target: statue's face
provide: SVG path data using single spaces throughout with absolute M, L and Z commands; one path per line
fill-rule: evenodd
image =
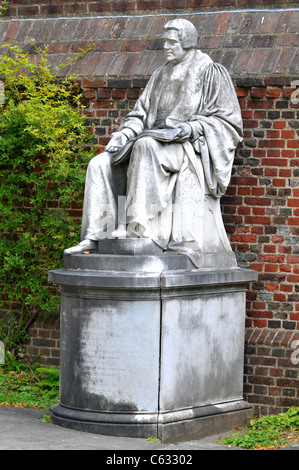
M 174 63 L 182 61 L 187 54 L 188 54 L 188 50 L 183 48 L 179 38 L 177 30 L 169 30 L 163 33 L 164 51 L 167 62 L 172 62 Z

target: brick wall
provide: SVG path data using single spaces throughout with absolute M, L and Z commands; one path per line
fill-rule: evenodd
M 60 337 L 60 320 L 59 315 L 54 315 L 50 317 L 37 319 L 29 328 L 28 333 L 29 338 L 24 345 L 24 350 L 26 354 L 35 359 L 36 359 L 46 365 L 50 365 L 59 368 L 59 359 Z
M 189 0 L 93 0 L 89 1 L 81 0 L 43 0 L 39 1 L 35 0 L 9 0 L 9 5 L 7 11 L 3 13 L 5 17 L 23 18 L 44 17 L 78 16 L 115 15 L 125 14 L 128 15 L 136 15 L 150 13 L 162 13 L 185 12 L 192 13 L 206 10 L 213 11 L 221 9 L 269 8 L 290 8 L 297 5 L 297 0 Z
M 291 79 L 284 77 L 268 77 L 258 86 L 251 86 L 248 79 L 245 87 L 242 80 L 238 81 L 237 92 L 242 109 L 244 121 L 244 144 L 237 152 L 231 184 L 227 194 L 222 200 L 223 216 L 230 240 L 240 265 L 259 271 L 258 281 L 252 284 L 247 296 L 245 371 L 245 395 L 248 401 L 254 405 L 255 411 L 262 414 L 282 411 L 280 409 L 299 403 L 299 385 L 298 362 L 291 359 L 295 349 L 299 347 L 299 319 L 299 172 L 298 105 L 293 104 L 290 98 L 294 90 L 291 86 Z
M 245 398 L 253 405 L 256 412 L 262 414 L 281 411 L 291 405 L 299 405 L 299 377 L 296 351 L 299 347 L 295 341 L 299 339 L 299 212 L 298 95 L 296 89 L 299 79 L 297 46 L 299 20 L 298 9 L 280 11 L 262 11 L 199 13 L 188 17 L 200 31 L 199 47 L 228 68 L 234 82 L 242 111 L 244 123 L 244 142 L 237 150 L 230 187 L 222 200 L 222 209 L 225 226 L 239 265 L 259 271 L 258 281 L 251 284 L 247 296 L 245 368 Z M 50 59 L 54 66 L 92 41 L 93 50 L 78 60 L 72 68 L 66 68 L 61 74 L 76 73 L 82 89 L 87 124 L 94 137 L 95 154 L 103 149 L 111 133 L 134 104 L 150 75 L 164 60 L 158 36 L 166 17 L 119 17 L 112 18 L 95 18 L 12 21 L 0 21 L 0 40 L 4 42 L 10 40 L 25 47 L 29 54 L 34 54 L 33 39 L 39 44 L 50 43 Z M 59 329 L 57 317 L 47 325 L 39 323 L 32 325 L 28 350 L 32 354 L 40 353 L 44 361 L 57 363 L 58 343 L 52 342 Z M 81 207 L 72 207 L 71 216 L 81 217 Z

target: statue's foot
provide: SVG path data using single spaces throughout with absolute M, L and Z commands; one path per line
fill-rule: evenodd
M 69 254 L 75 254 L 82 253 L 86 251 L 96 251 L 97 249 L 97 242 L 89 239 L 86 239 L 82 241 L 77 245 L 72 247 L 65 250 L 64 249 L 64 253 Z
M 128 237 L 128 233 L 125 225 L 120 225 L 118 228 L 111 233 L 111 238 L 126 238 Z

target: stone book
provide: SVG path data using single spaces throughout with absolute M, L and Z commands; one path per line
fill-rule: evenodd
M 154 129 L 146 130 L 141 133 L 137 136 L 132 139 L 129 139 L 123 148 L 118 152 L 114 154 L 113 159 L 113 163 L 116 165 L 121 163 L 125 161 L 129 157 L 132 147 L 137 140 L 143 137 L 151 137 L 157 140 L 162 142 L 169 143 L 175 140 L 178 136 L 181 131 L 181 128 L 163 128 L 161 129 Z

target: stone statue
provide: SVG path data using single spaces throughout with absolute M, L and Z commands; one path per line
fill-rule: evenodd
M 70 254 L 97 250 L 97 242 L 106 238 L 146 238 L 152 240 L 162 251 L 171 250 L 188 254 L 196 265 L 201 254 L 206 253 L 231 250 L 224 228 L 220 211 L 220 198 L 225 192 L 229 184 L 235 149 L 242 140 L 242 119 L 234 87 L 227 71 L 222 65 L 214 63 L 209 56 L 197 49 L 198 34 L 193 24 L 183 19 L 175 19 L 166 23 L 162 34 L 166 63 L 154 72 L 132 111 L 128 113 L 118 129 L 113 135 L 104 152 L 92 158 L 87 169 L 80 243 L 64 252 Z

